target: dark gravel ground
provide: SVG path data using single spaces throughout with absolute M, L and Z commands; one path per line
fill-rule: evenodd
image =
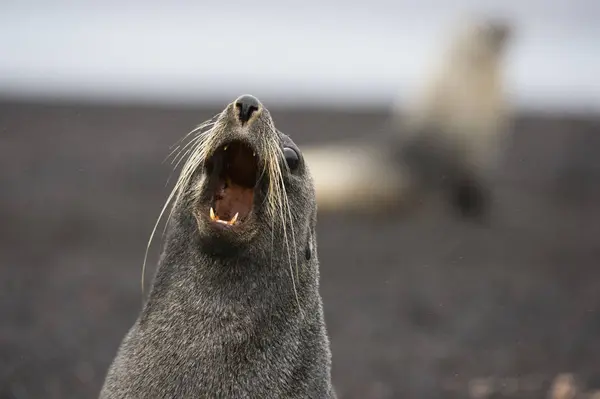
M 504 170 L 498 178 L 496 209 L 491 229 L 444 218 L 423 217 L 384 222 L 357 216 L 320 215 L 319 236 L 323 294 L 334 359 L 334 379 L 340 398 L 465 398 L 470 380 L 493 376 L 492 386 L 503 391 L 491 397 L 543 398 L 552 378 L 559 372 L 573 372 L 588 389 L 600 387 L 600 117 L 576 118 L 531 115 L 519 117 Z M 67 106 L 2 102 L 0 106 L 0 398 L 95 398 L 122 336 L 132 324 L 141 305 L 140 270 L 147 238 L 170 187 L 164 187 L 171 168 L 163 162 L 171 145 L 196 124 L 219 111 L 223 104 L 204 109 L 156 109 L 135 107 Z M 270 107 L 277 124 L 301 145 L 342 137 L 355 137 L 383 124 L 384 111 L 354 110 L 344 112 L 299 110 L 295 112 Z M 151 253 L 155 261 L 158 247 Z

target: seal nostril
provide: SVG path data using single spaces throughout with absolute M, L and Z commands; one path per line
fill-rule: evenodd
M 260 108 L 260 102 L 254 97 L 250 95 L 243 95 L 236 100 L 235 105 L 239 112 L 239 119 L 242 124 L 248 122 L 255 112 L 258 112 Z

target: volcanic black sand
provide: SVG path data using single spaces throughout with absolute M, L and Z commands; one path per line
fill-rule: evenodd
M 493 397 L 542 398 L 556 374 L 571 371 L 588 390 L 600 388 L 600 118 L 582 118 L 520 116 L 503 170 L 497 181 L 497 209 L 491 229 L 427 215 L 401 220 L 370 220 L 360 216 L 320 215 L 318 232 L 323 295 L 334 360 L 333 377 L 341 398 L 465 398 L 473 380 L 488 377 L 487 388 L 503 391 Z M 0 398 L 96 398 L 108 365 L 123 335 L 133 322 L 141 305 L 140 274 L 147 238 L 176 175 L 164 186 L 172 168 L 164 161 L 172 145 L 198 123 L 221 110 L 224 103 L 200 110 L 26 104 L 5 102 L 0 104 Z M 384 111 L 353 110 L 346 112 L 278 110 L 268 104 L 279 127 L 301 144 L 366 134 L 384 124 Z M 159 249 L 158 242 L 150 253 L 150 281 Z

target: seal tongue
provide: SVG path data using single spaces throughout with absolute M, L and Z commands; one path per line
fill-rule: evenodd
M 257 167 L 256 159 L 252 150 L 244 144 L 239 142 L 235 142 L 223 147 L 224 161 L 222 170 L 219 179 L 214 198 L 214 213 L 211 207 L 211 219 L 215 221 L 219 221 L 231 224 L 244 220 L 252 210 L 254 198 L 254 187 L 256 183 Z
M 229 179 L 223 183 L 216 193 L 215 210 L 216 216 L 221 220 L 231 220 L 238 213 L 242 220 L 248 215 L 252 207 L 253 202 L 254 190 L 251 188 L 246 188 L 240 185 L 234 183 Z

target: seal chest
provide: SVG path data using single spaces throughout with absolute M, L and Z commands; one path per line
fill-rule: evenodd
M 188 135 L 189 142 L 180 149 L 187 159 L 163 211 L 169 207 L 166 240 L 149 296 L 139 316 L 123 340 L 109 369 L 100 395 L 103 398 L 336 398 L 330 377 L 331 357 L 319 287 L 319 267 L 316 242 L 316 208 L 313 181 L 301 151 L 289 137 L 277 130 L 268 110 L 254 97 L 245 95 L 232 102 L 218 115 Z

